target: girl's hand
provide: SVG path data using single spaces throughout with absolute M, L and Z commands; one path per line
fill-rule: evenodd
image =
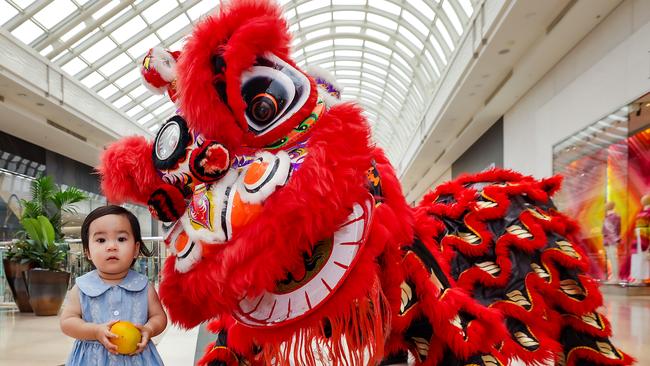
M 111 326 L 120 320 L 114 320 L 104 324 L 98 324 L 96 328 L 96 333 L 95 331 L 96 338 L 109 352 L 113 354 L 117 354 L 117 345 L 113 344 L 110 340 L 112 338 L 118 338 L 118 336 L 110 331 Z
M 141 325 L 135 324 L 135 327 L 139 329 L 141 333 L 141 341 L 137 344 L 137 348 L 135 352 L 132 354 L 137 354 L 142 352 L 145 348 L 150 339 L 150 338 L 153 333 L 153 331 L 149 325 L 145 324 L 146 325 Z

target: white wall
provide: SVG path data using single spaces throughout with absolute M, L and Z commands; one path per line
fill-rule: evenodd
M 650 0 L 626 0 L 610 14 L 510 109 L 504 116 L 504 166 L 539 178 L 552 175 L 552 146 L 558 142 L 650 91 Z
M 430 192 L 440 185 L 451 180 L 452 180 L 452 170 L 450 166 L 436 179 L 434 181 L 429 187 L 425 189 L 419 194 L 415 194 L 412 192 L 406 196 L 407 202 L 413 205 L 419 204 L 424 195 Z
M 435 188 L 440 185 L 451 180 L 452 180 L 452 170 L 450 166 L 442 175 L 437 178 L 425 192 L 426 193 L 427 193 Z

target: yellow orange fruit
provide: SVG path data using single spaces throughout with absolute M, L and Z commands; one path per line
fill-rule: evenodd
M 128 355 L 136 351 L 137 345 L 141 339 L 141 333 L 131 322 L 125 321 L 118 321 L 110 327 L 110 331 L 118 336 L 117 338 L 111 338 L 110 341 L 117 346 L 117 353 Z

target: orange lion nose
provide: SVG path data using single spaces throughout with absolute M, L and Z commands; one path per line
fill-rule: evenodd
M 263 208 L 262 204 L 257 204 L 247 203 L 243 201 L 240 196 L 239 192 L 236 192 L 233 201 L 233 205 L 231 213 L 231 223 L 232 227 L 233 235 L 238 231 L 238 229 L 243 227 L 250 222 L 257 218 L 262 211 Z
M 256 162 L 252 163 L 246 172 L 244 179 L 244 183 L 248 185 L 254 185 L 261 182 L 267 171 L 269 164 L 266 162 L 258 161 L 254 161 Z
M 178 253 L 182 253 L 189 243 L 189 239 L 186 233 L 185 232 L 181 232 L 175 242 L 173 243 L 176 249 L 177 254 Z

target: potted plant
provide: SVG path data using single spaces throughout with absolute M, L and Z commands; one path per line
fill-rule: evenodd
M 62 270 L 63 265 L 68 249 L 66 245 L 56 244 L 55 239 L 55 230 L 48 218 L 43 215 L 36 218 L 24 218 L 20 221 L 27 234 L 25 254 L 35 267 L 26 271 L 26 286 L 29 293 L 29 301 L 35 315 L 56 315 L 65 297 L 70 277 L 70 273 Z
M 31 188 L 31 200 L 27 200 L 21 199 L 22 214 L 20 218 L 36 218 L 39 216 L 46 216 L 53 226 L 55 234 L 55 240 L 59 243 L 63 238 L 62 228 L 64 224 L 62 220 L 64 212 L 75 214 L 77 209 L 73 204 L 87 199 L 87 195 L 80 190 L 74 187 L 69 187 L 63 191 L 55 182 L 51 176 L 43 176 L 32 181 Z
M 9 284 L 20 311 L 31 311 L 26 279 L 23 274 L 30 273 L 32 268 L 39 267 L 52 273 L 52 279 L 57 278 L 67 286 L 69 275 L 64 279 L 60 270 L 67 253 L 67 247 L 56 244 L 62 242 L 63 212 L 76 213 L 74 204 L 87 198 L 86 194 L 73 186 L 62 191 L 54 182 L 51 176 L 43 176 L 32 181 L 31 188 L 31 200 L 21 199 L 21 205 L 22 209 L 21 220 L 24 230 L 16 235 L 17 241 L 11 246 L 3 263 Z M 48 273 L 41 271 L 30 276 L 35 280 Z M 42 287 L 36 284 L 32 291 L 37 291 Z M 40 309 L 36 315 L 45 315 Z M 51 226 L 53 237 L 49 235 Z M 36 233 L 46 233 L 35 237 Z M 30 233 L 28 227 L 35 230 Z M 39 304 L 43 302 L 39 300 Z
M 6 278 L 10 288 L 11 292 L 20 312 L 31 312 L 33 311 L 29 302 L 29 297 L 24 276 L 24 273 L 34 267 L 27 253 L 30 244 L 25 241 L 15 241 L 10 246 L 3 259 L 3 264 Z

